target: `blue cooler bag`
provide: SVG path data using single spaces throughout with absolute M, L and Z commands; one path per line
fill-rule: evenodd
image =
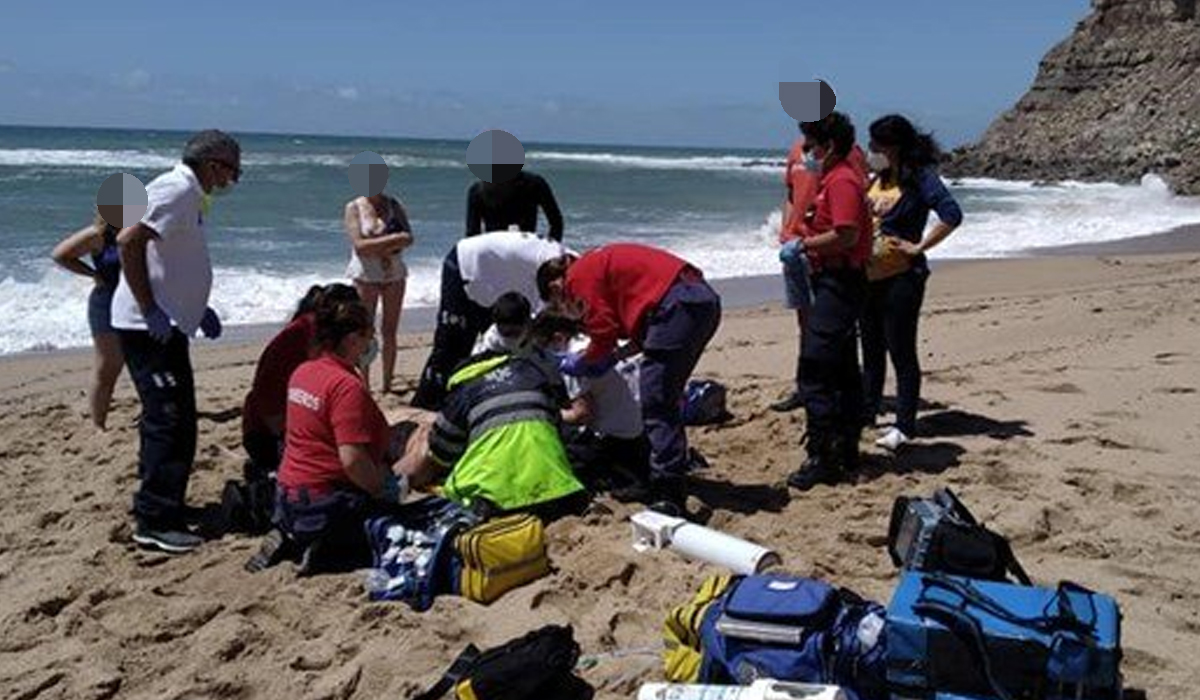
M 712 603 L 701 622 L 699 637 L 703 654 L 699 682 L 704 683 L 748 685 L 758 678 L 841 685 L 852 699 L 871 700 L 886 698 L 883 608 L 852 593 L 817 580 L 780 575 L 753 575 L 734 580 L 724 595 Z
M 897 697 L 931 698 L 957 694 L 995 700 L 1034 700 L 1049 699 L 1118 700 L 1122 697 L 1120 628 L 1121 614 L 1113 598 L 1064 581 L 1055 589 L 1020 586 L 930 573 L 904 572 L 887 613 L 888 681 Z

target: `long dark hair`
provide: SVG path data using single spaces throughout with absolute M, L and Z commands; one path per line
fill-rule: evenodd
M 334 300 L 327 297 L 319 305 L 316 310 L 316 344 L 321 350 L 334 351 L 348 335 L 361 332 L 371 327 L 372 319 L 370 313 L 359 299 L 342 299 Z
M 931 133 L 919 131 L 905 116 L 893 114 L 879 118 L 870 125 L 869 133 L 872 144 L 879 147 L 897 149 L 898 172 L 891 172 L 890 168 L 882 173 L 885 182 L 894 182 L 904 187 L 915 186 L 918 173 L 923 169 L 929 167 L 936 168 L 942 159 L 942 150 Z
M 349 285 L 338 283 L 333 283 L 326 285 L 312 285 L 299 302 L 291 320 L 295 320 L 304 315 L 317 312 L 323 303 L 336 303 L 340 301 L 359 301 L 360 297 L 356 289 Z
M 827 164 L 831 165 L 846 159 L 855 145 L 856 133 L 855 128 L 847 115 L 837 111 L 833 111 L 823 119 L 811 122 L 800 122 L 799 127 L 807 142 L 819 143 L 830 151 L 832 157 L 827 157 Z

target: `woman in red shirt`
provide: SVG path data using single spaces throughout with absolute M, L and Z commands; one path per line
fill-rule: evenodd
M 315 319 L 317 308 L 324 302 L 333 303 L 360 299 L 357 291 L 348 285 L 335 283 L 324 286 L 313 285 L 301 300 L 289 323 L 267 343 L 257 363 L 251 389 L 245 398 L 242 411 L 242 444 L 249 458 L 245 466 L 245 478 L 248 483 L 273 478 L 278 468 L 284 446 L 287 386 L 292 372 L 315 354 Z
M 820 121 L 801 123 L 806 151 L 822 173 L 812 218 L 806 222 L 800 239 L 785 245 L 780 257 L 806 255 L 812 269 L 811 283 L 813 302 L 801 343 L 801 389 L 806 411 L 807 457 L 799 470 L 788 477 L 788 485 L 804 491 L 819 483 L 836 483 L 842 471 L 857 468 L 863 388 L 857 353 L 857 322 L 864 305 L 867 285 L 864 267 L 870 253 L 872 231 L 864 175 L 850 157 L 855 147 L 855 130 L 848 117 L 836 111 Z
M 370 562 L 370 553 L 362 527 L 364 520 L 398 503 L 408 489 L 392 470 L 391 430 L 365 384 L 363 373 L 377 351 L 371 314 L 359 300 L 322 303 L 315 314 L 316 357 L 299 365 L 288 382 L 285 449 L 278 473 L 277 521 L 282 531 L 305 554 L 301 572 L 358 567 Z

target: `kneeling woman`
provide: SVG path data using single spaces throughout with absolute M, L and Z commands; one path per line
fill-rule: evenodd
M 406 490 L 391 468 L 391 431 L 366 386 L 362 375 L 376 351 L 371 315 L 359 300 L 340 300 L 320 305 L 315 318 L 316 357 L 298 366 L 288 383 L 285 448 L 278 475 L 277 523 L 288 539 L 304 556 L 301 573 L 369 565 L 370 555 L 362 525 L 366 519 L 394 508 Z

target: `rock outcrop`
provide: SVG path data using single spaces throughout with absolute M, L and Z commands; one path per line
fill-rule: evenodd
M 1016 105 L 993 122 L 978 143 L 955 151 L 946 169 L 949 174 L 1037 180 L 1058 179 L 1133 181 L 1150 172 L 1163 176 L 1178 193 L 1200 194 L 1200 15 L 1196 0 L 1092 0 L 1092 12 L 1078 24 L 1074 33 L 1044 56 L 1032 87 Z

